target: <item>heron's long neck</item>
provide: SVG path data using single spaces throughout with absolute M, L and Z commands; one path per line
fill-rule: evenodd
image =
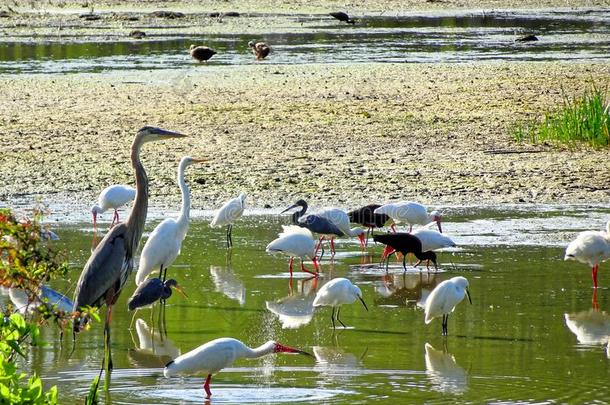
M 304 216 L 306 212 L 308 207 L 307 204 L 301 205 L 302 209 L 301 210 L 294 213 L 292 217 L 292 220 L 293 224 L 298 225 L 298 219 L 303 216 Z
M 138 135 L 132 144 L 131 153 L 131 162 L 135 172 L 136 182 L 136 197 L 130 214 L 127 220 L 128 249 L 128 253 L 133 257 L 138 248 L 139 242 L 144 228 L 147 215 L 148 203 L 148 179 L 145 171 L 139 156 L 141 144 L 141 139 Z
M 182 199 L 182 204 L 180 214 L 177 220 L 181 228 L 186 230 L 188 226 L 189 217 L 190 209 L 190 196 L 189 189 L 185 181 L 184 176 L 185 167 L 181 165 L 178 171 L 178 183 L 181 191 Z
M 263 356 L 267 354 L 273 353 L 274 349 L 274 345 L 272 342 L 268 342 L 256 348 L 252 348 L 246 347 L 245 350 L 244 357 L 247 358 L 258 358 Z

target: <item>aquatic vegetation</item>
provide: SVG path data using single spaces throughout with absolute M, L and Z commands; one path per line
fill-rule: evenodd
M 543 119 L 539 122 L 531 122 L 517 126 L 514 130 L 514 138 L 519 142 L 528 142 L 535 143 L 548 142 L 574 146 L 578 144 L 585 143 L 595 148 L 606 147 L 610 146 L 610 100 L 607 95 L 607 89 L 601 89 L 594 85 L 585 91 L 581 97 L 571 99 L 564 95 L 563 105 L 559 110 L 546 113 Z

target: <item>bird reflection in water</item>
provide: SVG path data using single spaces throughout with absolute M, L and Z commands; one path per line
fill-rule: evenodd
M 245 284 L 238 278 L 230 265 L 224 266 L 220 266 L 210 265 L 210 272 L 211 278 L 215 286 L 215 291 L 221 293 L 230 299 L 237 301 L 241 307 L 245 304 L 246 294 Z
M 313 303 L 318 284 L 318 277 L 312 277 L 310 278 L 297 281 L 297 292 L 295 293 L 291 287 L 290 295 L 275 301 L 266 301 L 266 308 L 272 313 L 277 315 L 283 329 L 297 329 L 310 323 L 313 317 L 314 311 Z
M 605 311 L 600 311 L 597 299 L 597 289 L 593 289 L 592 308 L 588 310 L 572 313 L 568 313 L 564 314 L 565 322 L 567 327 L 576 337 L 580 345 L 606 345 L 606 353 L 609 359 L 610 357 L 610 315 Z
M 432 386 L 433 390 L 444 393 L 460 394 L 466 391 L 468 383 L 468 375 L 466 371 L 456 363 L 454 356 L 447 352 L 446 346 L 443 350 L 438 350 L 428 343 L 425 343 L 425 356 L 426 374 Z
M 362 360 L 366 354 L 367 347 L 360 357 L 352 353 L 346 351 L 342 348 L 336 347 L 331 347 L 313 346 L 313 353 L 316 359 L 316 363 L 314 367 L 314 371 L 318 372 L 322 378 L 318 381 L 324 381 L 324 384 L 332 382 L 345 382 L 362 373 L 359 371 L 363 369 Z
M 376 282 L 375 286 L 375 290 L 381 297 L 376 298 L 376 305 L 392 305 L 423 308 L 426 298 L 439 282 L 437 278 L 437 273 L 429 272 L 422 272 L 420 273 L 406 273 L 386 274 L 382 276 L 380 281 Z
M 135 322 L 135 329 L 138 339 L 138 344 L 135 340 L 132 331 L 132 338 L 135 347 L 128 350 L 129 359 L 135 367 L 162 367 L 168 362 L 180 355 L 180 351 L 171 340 L 166 337 L 160 330 L 149 327 L 147 323 L 139 317 Z

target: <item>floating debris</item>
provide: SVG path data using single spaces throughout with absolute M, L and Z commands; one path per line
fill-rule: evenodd
M 169 11 L 163 10 L 159 10 L 151 13 L 152 16 L 159 18 L 168 18 L 170 19 L 181 18 L 185 17 L 185 14 L 180 12 Z

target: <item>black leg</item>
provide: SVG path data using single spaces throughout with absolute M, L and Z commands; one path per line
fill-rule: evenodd
M 336 329 L 335 322 L 335 307 L 332 307 L 331 320 L 333 328 L 334 329 Z
M 402 260 L 404 270 L 405 272 L 407 271 L 406 264 L 406 254 L 404 254 L 403 257 L 403 262 Z
M 232 247 L 233 243 L 232 242 L 232 224 L 229 224 L 227 227 L 227 235 L 226 233 L 227 239 L 227 248 Z
M 343 327 L 344 328 L 346 328 L 346 325 L 341 321 L 339 317 L 340 309 L 342 307 L 338 307 L 337 310 L 336 319 L 337 317 L 337 319 Z

